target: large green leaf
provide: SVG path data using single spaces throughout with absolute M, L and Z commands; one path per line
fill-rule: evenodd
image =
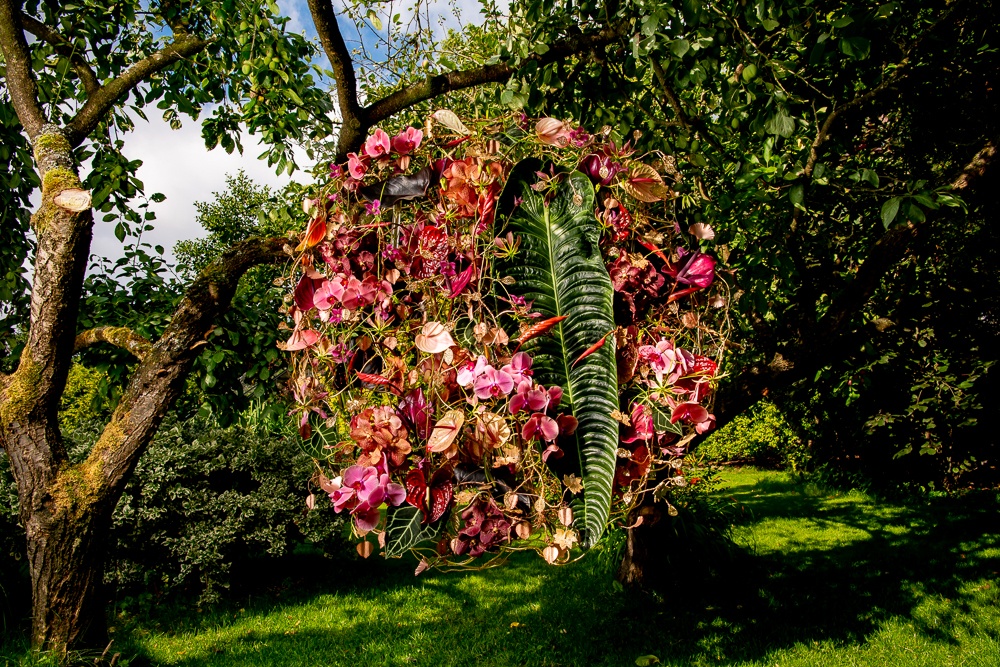
M 442 523 L 423 525 L 422 520 L 423 516 L 418 508 L 408 505 L 404 505 L 397 508 L 388 510 L 386 533 L 386 542 L 384 550 L 384 554 L 389 557 L 400 556 L 408 550 L 436 538 Z
M 515 166 L 498 207 L 501 216 L 510 211 L 505 228 L 521 239 L 521 249 L 513 259 L 498 266 L 499 271 L 516 279 L 510 291 L 534 303 L 533 309 L 545 317 L 566 316 L 549 334 L 530 341 L 522 348 L 532 356 L 536 380 L 547 386 L 560 385 L 564 391 L 562 410 L 571 411 L 580 423 L 574 436 L 564 436 L 559 444 L 580 463 L 585 484 L 582 512 L 576 519 L 583 524 L 581 544 L 592 547 L 602 535 L 609 517 L 619 428 L 611 413 L 618 408 L 617 378 L 613 335 L 613 288 L 598 246 L 600 231 L 594 213 L 594 188 L 588 178 L 577 171 L 567 175 L 547 198 L 531 188 L 542 165 L 537 160 L 527 160 Z M 606 335 L 606 344 L 574 367 L 572 362 Z

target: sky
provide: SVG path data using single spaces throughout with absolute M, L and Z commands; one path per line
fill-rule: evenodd
M 176 241 L 204 236 L 205 232 L 196 221 L 195 201 L 212 201 L 213 194 L 225 190 L 226 176 L 242 169 L 256 182 L 278 188 L 290 182 L 289 175 L 277 176 L 273 168 L 255 158 L 264 151 L 254 136 L 243 134 L 244 153 L 227 154 L 222 148 L 206 151 L 201 135 L 200 124 L 185 117 L 182 129 L 172 131 L 155 109 L 147 110 L 148 122 L 136 118 L 135 130 L 125 137 L 124 153 L 129 160 L 143 160 L 136 177 L 144 184 L 147 196 L 158 191 L 167 197 L 162 203 L 150 203 L 150 207 L 156 214 L 153 231 L 145 234 L 142 241 L 165 247 L 167 258 L 173 259 L 172 249 Z M 92 253 L 99 256 L 115 258 L 122 256 L 122 246 L 114 234 L 115 222 L 102 222 L 97 215 Z M 309 39 L 316 36 L 305 0 L 279 0 L 280 10 L 291 19 L 287 28 L 293 32 L 304 32 Z M 448 3 L 440 0 L 431 0 L 432 17 L 441 16 L 446 17 L 447 27 L 457 27 Z M 463 21 L 476 22 L 479 10 L 478 0 L 461 0 L 458 4 Z M 345 40 L 358 44 L 359 36 L 353 25 L 343 25 Z M 305 154 L 296 154 L 296 160 L 303 169 L 311 166 Z M 395 3 L 393 12 L 406 13 L 403 3 Z M 389 9 L 392 5 L 385 3 L 373 6 Z

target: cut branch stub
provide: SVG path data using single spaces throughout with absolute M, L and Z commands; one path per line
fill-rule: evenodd
M 90 191 L 77 188 L 70 188 L 60 191 L 53 199 L 53 203 L 63 209 L 73 212 L 81 212 L 91 208 L 92 200 Z

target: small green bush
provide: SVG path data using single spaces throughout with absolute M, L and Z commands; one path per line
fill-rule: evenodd
M 109 541 L 106 580 L 113 594 L 145 604 L 177 591 L 196 596 L 200 604 L 215 601 L 240 568 L 287 555 L 302 547 L 330 552 L 343 548 L 343 521 L 326 502 L 317 502 L 314 511 L 306 512 L 307 481 L 314 470 L 311 458 L 300 450 L 297 436 L 257 419 L 222 429 L 206 418 L 180 419 L 172 416 L 164 423 L 141 460 L 116 509 Z M 16 488 L 5 456 L 0 452 L 0 625 L 13 614 L 6 600 L 10 591 L 24 589 L 24 532 L 18 521 Z M 82 460 L 97 437 L 101 421 L 74 419 L 74 428 L 65 432 L 72 461 Z
M 796 470 L 802 469 L 808 461 L 808 448 L 799 436 L 796 429 L 785 417 L 781 410 L 771 401 L 765 399 L 758 402 L 711 435 L 697 447 L 694 455 L 704 462 L 743 462 L 749 464 L 786 467 Z

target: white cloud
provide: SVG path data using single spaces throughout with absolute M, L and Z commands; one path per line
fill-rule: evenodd
M 125 138 L 124 154 L 131 160 L 140 159 L 143 163 L 136 175 L 142 181 L 147 196 L 157 192 L 164 194 L 167 199 L 161 203 L 150 203 L 158 218 L 153 222 L 154 230 L 145 234 L 143 240 L 153 245 L 162 245 L 170 258 L 176 241 L 204 236 L 205 232 L 196 221 L 195 201 L 212 201 L 214 193 L 224 191 L 226 175 L 243 169 L 255 182 L 281 188 L 291 180 L 287 175 L 278 176 L 267 163 L 256 158 L 263 150 L 255 136 L 243 133 L 244 154 L 228 154 L 220 148 L 207 152 L 202 138 L 200 123 L 188 120 L 180 130 L 173 130 L 158 116 L 151 114 L 149 123 L 138 119 L 135 130 Z M 121 257 L 123 247 L 114 234 L 115 222 L 102 222 L 98 213 L 91 253 L 107 257 Z M 295 155 L 300 167 L 304 165 L 305 155 Z

